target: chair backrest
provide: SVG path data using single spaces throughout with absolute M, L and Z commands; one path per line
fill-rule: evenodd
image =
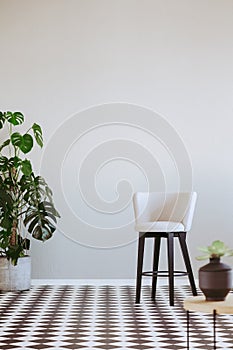
M 193 217 L 197 196 L 197 192 L 176 192 L 172 193 L 160 192 L 136 192 L 133 197 L 133 201 L 136 223 L 147 222 L 166 221 L 179 222 L 183 224 L 185 228 L 185 231 L 189 231 L 191 228 Z

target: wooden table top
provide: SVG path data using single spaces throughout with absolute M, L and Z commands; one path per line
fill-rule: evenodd
M 206 313 L 212 313 L 215 309 L 217 314 L 233 314 L 233 294 L 228 294 L 225 300 L 226 301 L 206 301 L 205 297 L 203 296 L 198 296 L 192 297 L 185 299 L 183 305 L 185 310 L 190 311 L 194 311 Z

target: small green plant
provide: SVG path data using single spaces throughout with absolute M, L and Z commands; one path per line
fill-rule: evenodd
M 201 247 L 197 248 L 202 252 L 206 254 L 205 255 L 196 257 L 197 260 L 204 260 L 208 259 L 219 258 L 223 256 L 233 256 L 233 250 L 228 248 L 223 242 L 219 240 L 214 240 L 211 245 L 206 247 Z
M 35 141 L 42 149 L 43 145 L 42 127 L 35 123 L 23 134 L 17 131 L 13 133 L 13 130 L 24 123 L 24 115 L 20 112 L 8 112 L 0 112 L 0 135 L 3 134 L 2 138 L 8 136 L 0 145 L 0 255 L 6 257 L 11 260 L 12 264 L 16 266 L 18 258 L 27 255 L 30 247 L 30 240 L 28 237 L 28 233 L 38 240 L 45 241 L 52 237 L 55 228 L 56 218 L 60 216 L 53 204 L 52 192 L 43 177 L 35 175 L 30 160 L 25 158 L 24 155 L 29 153 L 33 148 Z M 26 234 L 23 229 L 22 224 L 26 227 Z

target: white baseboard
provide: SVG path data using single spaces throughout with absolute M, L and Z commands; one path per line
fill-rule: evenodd
M 136 282 L 136 279 L 32 279 L 32 285 L 87 285 L 92 285 L 96 286 L 107 285 L 119 286 L 126 285 L 135 286 Z M 187 277 L 176 278 L 175 281 L 175 285 L 185 285 L 189 284 Z M 169 280 L 160 278 L 159 280 L 158 278 L 158 285 L 168 285 L 168 281 Z M 145 285 L 151 285 L 151 278 L 143 278 L 143 280 L 142 284 Z

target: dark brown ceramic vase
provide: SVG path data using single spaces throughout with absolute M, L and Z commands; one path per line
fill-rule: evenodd
M 199 286 L 205 296 L 207 301 L 223 301 L 226 297 L 232 287 L 232 271 L 231 267 L 224 263 L 220 262 L 220 258 L 211 258 L 209 263 L 199 269 Z

